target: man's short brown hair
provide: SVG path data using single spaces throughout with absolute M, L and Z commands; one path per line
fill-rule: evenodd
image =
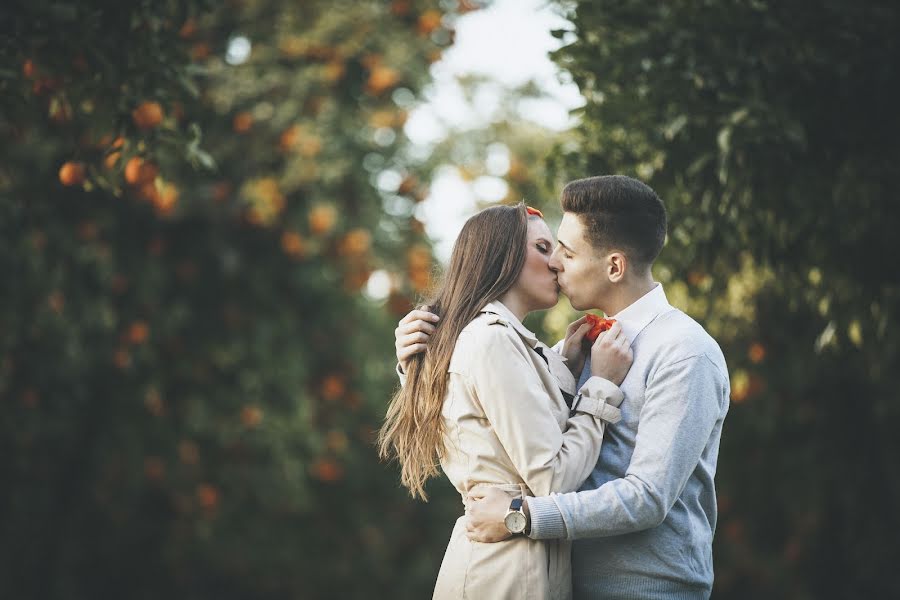
M 563 210 L 581 216 L 587 231 L 588 240 L 594 248 L 600 251 L 619 249 L 640 268 L 649 268 L 660 253 L 665 240 L 667 224 L 666 210 L 661 200 L 651 187 L 633 178 L 621 175 L 606 175 L 576 180 L 567 184 L 562 192 L 561 203 Z

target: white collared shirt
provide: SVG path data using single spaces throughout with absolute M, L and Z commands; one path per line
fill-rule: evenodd
M 630 344 L 633 346 L 638 335 L 655 319 L 660 315 L 674 309 L 667 300 L 662 284 L 657 283 L 652 289 L 628 306 L 609 318 L 614 319 L 618 322 Z M 583 370 L 575 387 L 581 387 L 591 376 L 591 361 L 586 359 Z M 552 347 L 556 352 L 561 354 L 563 345 L 565 340 L 561 340 Z
M 615 315 L 609 317 L 619 323 L 627 339 L 632 345 L 640 332 L 659 315 L 673 308 L 667 300 L 662 284 L 656 283 L 653 288 L 638 299 Z

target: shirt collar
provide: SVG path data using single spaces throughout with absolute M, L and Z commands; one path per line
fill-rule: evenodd
M 623 332 L 628 339 L 632 343 L 644 328 L 659 315 L 673 308 L 669 303 L 665 294 L 662 284 L 658 283 L 651 290 L 615 315 L 608 317 L 616 320 L 622 328 Z
M 480 312 L 497 314 L 507 320 L 525 341 L 533 348 L 538 344 L 538 340 L 533 332 L 527 329 L 511 311 L 501 302 L 497 300 L 486 305 Z

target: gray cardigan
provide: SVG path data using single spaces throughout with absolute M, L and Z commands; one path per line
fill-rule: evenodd
M 658 599 L 709 598 L 713 583 L 712 542 L 717 516 L 714 480 L 722 426 L 729 404 L 730 389 L 727 367 L 719 346 L 693 319 L 668 304 L 660 286 L 637 303 L 643 303 L 632 334 L 634 362 L 621 388 L 625 396 L 621 409 L 622 421 L 608 427 L 596 467 L 578 492 L 528 499 L 532 539 L 565 538 L 576 541 L 573 547 L 573 582 L 575 598 Z M 588 360 L 579 385 L 591 374 Z

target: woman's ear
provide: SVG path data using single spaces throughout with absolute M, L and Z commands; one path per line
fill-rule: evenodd
M 626 256 L 620 252 L 614 252 L 607 256 L 607 274 L 610 281 L 614 283 L 620 282 L 624 277 L 628 265 Z

